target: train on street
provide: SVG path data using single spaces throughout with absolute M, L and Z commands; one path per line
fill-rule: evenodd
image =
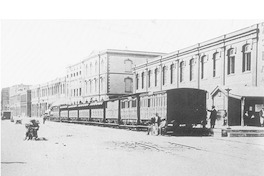
M 72 105 L 66 105 L 53 107 L 50 113 L 50 119 L 54 121 L 69 122 L 90 122 L 103 124 L 145 126 L 149 124 L 151 118 L 156 114 L 166 121 L 167 126 L 173 124 L 174 127 L 185 126 L 195 126 L 199 124 L 203 125 L 206 120 L 206 92 L 205 90 L 190 88 L 179 88 L 154 92 L 141 93 L 122 96 L 104 101 Z

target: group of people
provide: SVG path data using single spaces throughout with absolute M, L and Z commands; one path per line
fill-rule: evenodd
M 259 114 L 254 113 L 250 115 L 248 110 L 245 111 L 243 119 L 244 121 L 244 125 L 247 126 L 259 126 L 264 127 L 264 107 L 257 113 Z M 214 105 L 213 107 L 212 105 L 212 110 L 206 110 L 210 112 L 211 112 L 209 119 L 210 119 L 210 127 L 213 128 L 215 127 L 215 122 L 217 118 L 217 112 Z M 223 124 L 224 126 L 227 125 L 227 112 L 225 112 L 223 118 Z M 259 116 L 259 120 L 257 117 L 255 116 Z
M 259 115 L 259 122 L 258 119 L 258 118 L 257 118 L 255 113 L 251 113 L 251 115 L 248 110 L 245 111 L 243 119 L 244 121 L 244 125 L 247 126 L 254 126 L 258 124 L 259 123 L 260 126 L 263 127 L 264 127 L 264 107 L 263 107 L 258 114 Z
M 147 134 L 147 135 L 151 134 L 152 135 L 163 135 L 164 130 L 166 125 L 166 121 L 165 119 L 161 119 L 161 117 L 157 114 L 159 113 L 155 113 L 153 117 L 151 118 L 148 129 Z

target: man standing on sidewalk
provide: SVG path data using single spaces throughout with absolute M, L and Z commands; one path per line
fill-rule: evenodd
M 206 110 L 210 112 L 211 112 L 210 117 L 210 122 L 211 128 L 214 128 L 216 119 L 217 117 L 217 111 L 215 110 L 215 106 L 212 106 L 212 110 Z
M 264 125 L 264 106 L 259 113 L 260 122 L 260 126 L 263 127 Z

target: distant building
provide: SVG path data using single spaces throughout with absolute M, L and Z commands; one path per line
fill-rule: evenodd
M 31 101 L 31 110 L 32 116 L 40 116 L 46 113 L 48 113 L 49 109 L 53 106 L 57 106 L 63 104 L 67 104 L 68 102 L 66 98 L 66 81 L 65 77 L 61 77 L 43 84 L 35 85 L 30 88 L 32 96 Z
M 1 91 L 1 111 L 8 111 L 10 110 L 9 99 L 9 95 L 10 89 L 9 87 L 7 88 L 3 88 Z
M 98 53 L 94 53 L 84 60 L 76 64 L 72 65 L 67 68 L 67 74 L 66 78 L 67 86 L 67 97 L 70 104 L 76 104 L 97 101 L 105 100 L 120 95 L 126 94 L 133 93 L 133 78 L 132 67 L 139 64 L 143 63 L 156 57 L 164 54 L 165 53 L 150 52 L 138 51 L 118 50 L 108 49 Z
M 28 91 L 30 86 L 31 85 L 27 85 L 19 84 L 20 85 L 15 85 L 10 87 L 9 96 L 9 103 L 10 107 L 11 115 L 14 116 L 31 115 L 28 112 L 27 108 L 30 108 L 27 106 L 25 106 L 25 103 L 29 101 L 31 101 L 30 98 L 30 96 L 26 94 L 30 94 L 30 91 Z
M 244 125 L 243 118 L 244 111 L 249 110 L 251 115 L 257 116 L 258 112 L 264 105 L 264 90 L 264 23 L 261 23 L 203 42 L 197 44 L 187 48 L 181 49 L 172 53 L 160 56 L 155 59 L 136 66 L 134 69 L 134 93 L 161 91 L 176 88 L 194 88 L 208 90 L 208 109 L 211 105 L 215 105 L 217 109 L 223 112 L 228 111 L 228 115 L 229 125 Z M 253 95 L 252 92 L 258 92 L 258 95 Z M 231 102 L 231 97 L 237 99 Z M 233 94 L 239 94 L 236 96 Z M 254 125 L 257 125 L 257 121 Z

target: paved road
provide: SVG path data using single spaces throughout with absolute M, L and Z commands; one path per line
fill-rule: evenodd
M 8 121 L 2 121 L 2 126 L 1 172 L 3 176 L 26 176 L 33 175 L 37 176 L 60 175 L 62 176 L 97 175 L 117 176 L 122 175 L 142 175 L 146 176 L 165 175 L 187 175 L 230 176 L 238 175 L 257 176 L 264 175 L 264 138 L 224 138 L 202 137 L 178 137 L 156 136 L 149 136 L 143 132 L 139 132 L 91 126 L 69 124 L 50 122 L 40 126 L 39 135 L 41 141 L 24 141 L 25 128 L 24 125 L 15 124 Z

